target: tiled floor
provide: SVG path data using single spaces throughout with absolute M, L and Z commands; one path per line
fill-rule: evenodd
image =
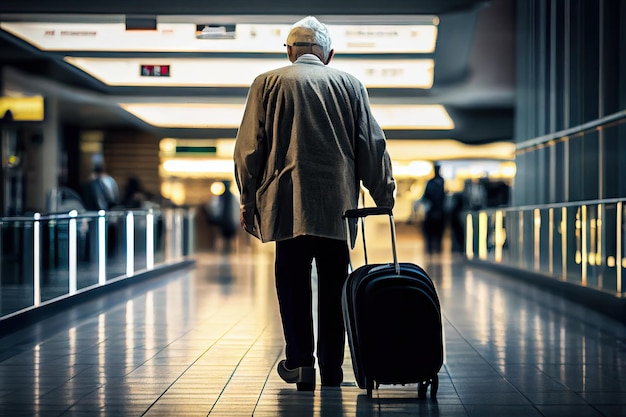
M 438 401 L 416 399 L 416 386 L 381 386 L 370 400 L 355 384 L 349 355 L 344 365 L 345 379 L 343 387 L 301 392 L 281 381 L 274 369 L 283 356 L 283 342 L 273 286 L 273 245 L 257 245 L 226 256 L 215 253 L 199 256 L 196 268 L 169 274 L 99 298 L 0 338 L 0 416 L 311 416 L 569 416 L 626 416 L 626 327 L 524 283 L 469 267 L 449 256 L 424 262 L 419 243 L 410 237 L 400 238 L 400 260 L 421 263 L 435 280 L 443 308 L 447 358 L 440 374 Z

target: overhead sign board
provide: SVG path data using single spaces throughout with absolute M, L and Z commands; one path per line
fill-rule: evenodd
M 198 25 L 191 23 L 158 23 L 155 30 L 127 30 L 124 23 L 105 23 L 93 24 L 89 23 L 33 22 L 0 22 L 0 28 L 30 43 L 43 50 L 68 52 L 75 51 L 110 51 L 173 52 L 258 53 L 285 53 L 284 43 L 292 24 L 266 23 L 242 23 L 222 25 Z M 430 54 L 434 52 L 437 35 L 437 19 L 433 18 L 430 23 L 423 22 L 418 24 L 327 24 L 332 40 L 332 46 L 338 54 Z
M 0 120 L 9 121 L 44 121 L 44 100 L 42 96 L 33 96 L 31 97 L 0 97 Z
M 122 58 L 65 57 L 65 61 L 75 66 L 108 85 L 119 86 L 200 87 L 249 87 L 259 73 L 288 65 L 287 56 L 279 58 Z M 434 61 L 430 59 L 389 58 L 385 59 L 335 57 L 329 66 L 351 73 L 362 81 L 367 88 L 414 88 L 427 89 L 433 87 Z

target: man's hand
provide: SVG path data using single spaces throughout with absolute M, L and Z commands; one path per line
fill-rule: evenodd
M 249 233 L 251 233 L 251 232 L 247 227 L 244 214 L 244 207 L 242 203 L 240 206 L 240 222 L 241 228 L 245 231 Z

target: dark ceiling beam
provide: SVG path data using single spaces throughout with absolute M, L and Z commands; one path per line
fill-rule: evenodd
M 119 13 L 123 14 L 156 15 L 246 14 L 250 15 L 261 14 L 297 15 L 360 14 L 442 14 L 471 9 L 486 1 L 482 0 L 386 0 L 318 0 L 314 2 L 302 0 L 287 0 L 271 2 L 244 0 L 186 0 L 182 1 L 162 0 L 140 1 L 118 0 L 55 0 L 1 0 L 0 5 L 0 13 L 48 13 L 52 14 L 67 13 L 104 14 Z
M 434 72 L 434 87 L 442 87 L 462 82 L 466 80 L 470 73 L 468 65 L 476 30 L 477 10 L 470 10 L 460 13 L 455 13 L 441 16 L 438 28 L 437 44 L 434 57 L 436 64 Z

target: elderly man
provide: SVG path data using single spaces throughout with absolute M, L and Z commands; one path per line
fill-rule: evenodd
M 393 207 L 395 187 L 384 133 L 371 114 L 367 92 L 361 82 L 351 75 L 327 66 L 334 54 L 327 27 L 310 15 L 294 24 L 286 40 L 287 56 L 293 64 L 258 75 L 250 88 L 243 118 L 237 136 L 234 155 L 236 180 L 241 194 L 241 224 L 244 229 L 264 242 L 276 241 L 275 280 L 286 346 L 286 358 L 278 364 L 278 373 L 287 383 L 296 383 L 298 390 L 314 390 L 316 381 L 311 280 L 311 271 L 314 258 L 318 277 L 318 329 L 317 354 L 322 386 L 338 386 L 342 383 L 345 337 L 341 301 L 342 288 L 348 274 L 349 254 L 342 214 L 345 210 L 357 207 L 361 180 L 378 206 Z

